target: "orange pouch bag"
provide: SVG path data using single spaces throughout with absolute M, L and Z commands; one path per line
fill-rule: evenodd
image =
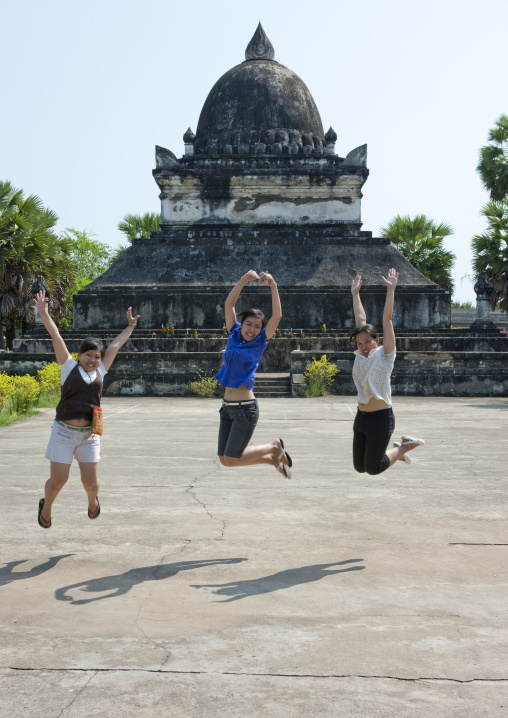
M 103 435 L 103 412 L 102 408 L 94 406 L 93 409 L 93 415 L 91 433 L 101 436 Z

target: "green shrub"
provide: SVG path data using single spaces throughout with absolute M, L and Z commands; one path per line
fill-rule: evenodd
M 214 374 L 207 374 L 200 370 L 198 370 L 198 379 L 188 383 L 189 389 L 194 393 L 202 397 L 210 397 L 215 396 L 219 383 L 215 378 Z
M 308 364 L 304 372 L 304 376 L 306 381 L 306 389 L 305 393 L 307 397 L 311 397 L 324 396 L 329 394 L 335 375 L 339 373 L 339 369 L 327 359 L 325 354 L 319 359 L 313 358 L 312 363 Z
M 20 413 L 24 413 L 28 410 L 30 406 L 34 404 L 38 398 L 40 393 L 40 386 L 36 379 L 27 374 L 23 376 L 14 376 L 10 377 L 14 389 L 11 394 L 8 401 L 8 406 L 10 413 L 16 414 Z
M 14 392 L 14 385 L 12 381 L 12 377 L 8 375 L 4 372 L 0 372 L 0 411 L 2 411 L 7 407 L 8 401 L 10 397 Z
M 49 363 L 37 372 L 37 376 L 40 386 L 40 392 L 45 393 L 50 392 L 56 389 L 60 389 L 61 383 L 60 366 L 55 362 Z

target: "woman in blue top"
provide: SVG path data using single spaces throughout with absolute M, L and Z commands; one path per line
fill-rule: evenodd
M 224 363 L 216 377 L 225 388 L 223 404 L 220 410 L 220 425 L 218 441 L 218 456 L 224 466 L 234 467 L 265 463 L 275 466 L 279 472 L 289 479 L 291 476 L 289 468 L 292 464 L 291 458 L 284 449 L 282 439 L 276 439 L 268 444 L 248 447 L 259 417 L 259 408 L 253 392 L 256 371 L 258 367 L 263 353 L 276 330 L 282 316 L 281 305 L 277 285 L 270 274 L 263 272 L 259 275 L 253 270 L 249 270 L 232 289 L 225 302 L 225 319 L 229 336 L 224 356 Z M 237 320 L 235 305 L 244 286 L 248 283 L 257 280 L 270 287 L 272 296 L 272 316 L 267 323 L 263 313 L 257 309 L 248 309 L 241 312 Z

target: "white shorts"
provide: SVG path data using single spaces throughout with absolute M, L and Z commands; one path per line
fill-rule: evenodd
M 97 463 L 100 459 L 100 436 L 91 433 L 90 427 L 83 429 L 80 427 L 74 427 L 55 420 L 53 423 L 51 435 L 46 451 L 45 458 L 51 461 L 68 465 L 72 464 L 73 457 L 82 462 Z

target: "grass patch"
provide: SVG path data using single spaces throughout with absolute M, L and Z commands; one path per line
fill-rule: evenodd
M 11 424 L 31 417 L 38 414 L 38 409 L 43 408 L 55 408 L 60 400 L 60 389 L 54 389 L 52 390 L 41 393 L 35 402 L 24 412 L 12 412 L 8 410 L 0 411 L 0 427 L 7 426 Z

